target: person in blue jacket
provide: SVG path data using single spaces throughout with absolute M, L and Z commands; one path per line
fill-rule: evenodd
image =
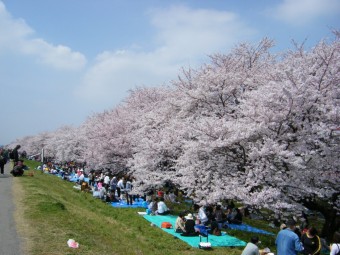
M 303 251 L 303 247 L 299 237 L 294 231 L 296 227 L 296 223 L 294 219 L 290 219 L 287 223 L 287 228 L 284 229 L 279 232 L 276 239 L 275 243 L 277 247 L 277 255 L 295 255 L 299 252 Z

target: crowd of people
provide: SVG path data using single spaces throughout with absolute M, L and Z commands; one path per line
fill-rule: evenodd
M 18 151 L 21 147 L 22 146 L 18 145 L 16 147 L 12 149 L 8 149 L 0 148 L 0 174 L 2 175 L 6 174 L 4 172 L 4 167 L 5 165 L 9 160 L 10 164 L 10 172 L 14 177 L 21 176 L 24 174 L 24 170 L 26 170 L 28 166 L 24 165 L 24 160 L 20 159 L 25 157 L 26 156 L 26 152 L 21 152 L 20 156 Z
M 160 190 L 151 190 L 146 194 L 139 195 L 131 194 L 133 187 L 133 177 L 126 175 L 113 176 L 109 171 L 96 171 L 87 169 L 85 163 L 67 162 L 62 164 L 49 161 L 37 168 L 41 170 L 53 174 L 59 174 L 64 180 L 73 181 L 76 177 L 77 188 L 83 191 L 87 191 L 92 192 L 93 196 L 107 203 L 125 200 L 127 205 L 132 205 L 136 198 L 142 197 L 148 207 L 147 213 L 151 215 L 167 215 L 173 213 L 167 204 L 179 203 L 177 199 L 178 191 L 174 189 Z M 174 231 L 184 236 L 213 235 L 221 236 L 221 229 L 228 228 L 228 224 L 242 224 L 244 216 L 248 215 L 247 208 L 243 209 L 236 207 L 231 200 L 224 206 L 220 203 L 213 205 L 200 206 L 194 203 L 192 210 L 180 212 L 176 220 Z M 321 254 L 321 250 L 324 245 L 321 240 L 315 227 L 309 225 L 308 219 L 304 213 L 299 226 L 294 218 L 290 219 L 284 224 L 280 226 L 280 230 L 276 237 L 275 243 L 277 248 L 277 255 L 294 255 L 298 254 L 313 255 L 317 255 Z M 0 173 L 4 175 L 4 166 L 9 160 L 11 169 L 10 173 L 14 176 L 22 176 L 26 167 L 21 157 L 25 157 L 25 153 L 19 154 L 20 145 L 17 145 L 14 149 L 10 150 L 0 149 Z M 260 242 L 258 236 L 253 236 L 244 249 L 241 255 L 268 255 L 272 254 L 268 248 L 260 250 L 258 246 Z M 327 247 L 331 255 L 340 255 L 340 232 L 335 232 L 331 246 Z M 206 232 L 202 232 L 203 228 Z

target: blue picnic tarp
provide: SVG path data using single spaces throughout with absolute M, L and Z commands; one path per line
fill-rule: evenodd
M 111 206 L 118 208 L 145 208 L 145 210 L 148 206 L 147 202 L 142 199 L 143 198 L 139 198 L 134 200 L 132 205 L 128 205 L 125 200 L 123 200 L 116 202 L 111 202 Z
M 229 229 L 238 230 L 249 232 L 262 234 L 271 235 L 276 235 L 272 233 L 261 229 L 256 228 L 252 226 L 245 224 L 231 224 L 227 223 L 226 225 L 227 225 Z
M 224 231 L 221 236 L 210 235 L 208 236 L 208 240 L 211 244 L 212 247 L 216 247 L 219 246 L 224 247 L 228 247 L 245 246 L 246 244 L 247 243 L 235 237 L 227 235 Z M 176 220 L 177 216 L 169 215 L 162 215 L 164 216 L 156 215 L 144 215 L 143 217 L 150 222 L 154 224 L 158 227 L 161 228 L 162 221 L 163 222 L 170 222 L 174 227 Z M 180 233 L 176 233 L 174 229 L 170 229 L 162 228 L 162 230 L 174 236 L 187 243 L 191 246 L 199 248 L 198 247 L 200 241 L 200 237 L 198 236 L 189 237 L 187 236 L 181 236 L 181 234 Z

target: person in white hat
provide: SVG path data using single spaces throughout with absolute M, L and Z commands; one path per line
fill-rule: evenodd
M 196 232 L 195 227 L 195 222 L 192 214 L 190 213 L 186 216 L 185 217 L 185 232 L 180 235 L 185 236 L 198 236 L 198 232 Z

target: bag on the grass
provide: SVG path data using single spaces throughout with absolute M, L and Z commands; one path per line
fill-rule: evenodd
M 168 222 L 162 222 L 161 227 L 161 228 L 165 228 L 169 229 L 172 228 L 172 224 Z

